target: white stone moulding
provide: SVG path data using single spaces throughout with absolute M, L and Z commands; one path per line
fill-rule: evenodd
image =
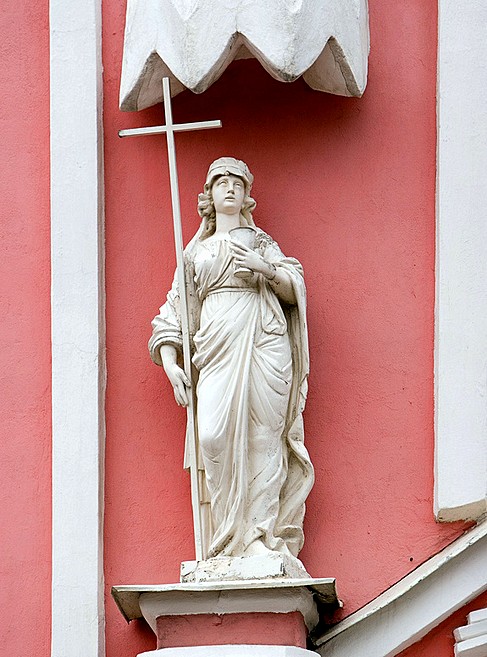
M 364 607 L 343 620 L 316 640 L 317 652 L 324 657 L 393 657 L 422 638 L 433 628 L 487 589 L 487 521 L 469 531 L 439 553 L 427 561 Z
M 289 646 L 257 645 L 214 645 L 210 646 L 206 646 L 175 648 L 164 648 L 138 654 L 138 657 L 307 657 L 316 656 L 315 652 L 301 648 Z
M 456 641 L 455 646 L 455 657 L 486 657 L 487 653 L 487 609 L 481 609 L 470 613 L 467 617 L 467 625 L 456 629 L 454 635 Z
M 487 511 L 487 223 L 487 187 L 484 180 L 487 167 L 487 85 L 478 82 L 484 79 L 487 56 L 487 41 L 484 34 L 487 21 L 487 4 L 482 0 L 439 0 L 438 93 L 438 148 L 437 193 L 435 376 L 435 516 L 441 521 L 477 519 Z
M 140 110 L 162 101 L 162 77 L 169 76 L 173 96 L 186 88 L 196 93 L 204 92 L 223 72 L 233 59 L 256 57 L 271 76 L 281 81 L 290 82 L 301 76 L 314 89 L 344 96 L 361 96 L 366 86 L 369 45 L 368 10 L 367 0 L 309 0 L 305 3 L 294 0 L 234 0 L 227 2 L 212 0 L 128 0 L 127 9 L 120 97 L 120 109 L 127 111 Z
M 101 0 L 85 0 L 81 2 L 50 1 L 51 262 L 52 384 L 52 592 L 51 657 L 101 657 L 105 654 L 104 637 L 103 559 L 102 549 L 103 503 L 104 405 L 105 380 L 104 339 L 103 162 L 102 142 Z
M 323 608 L 332 609 L 338 608 L 341 604 L 337 597 L 335 578 L 304 578 L 302 579 L 276 579 L 209 582 L 197 582 L 156 585 L 121 585 L 112 588 L 112 595 L 124 618 L 129 622 L 134 619 L 145 618 L 151 627 L 155 629 L 155 619 L 160 615 L 185 615 L 189 614 L 266 612 L 287 613 L 291 611 L 300 611 L 309 629 L 314 628 L 318 621 L 317 609 Z

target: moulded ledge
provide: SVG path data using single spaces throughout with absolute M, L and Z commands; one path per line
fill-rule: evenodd
M 201 613 L 208 613 L 207 603 L 211 604 L 213 599 L 217 599 L 219 606 L 214 613 L 225 613 L 222 602 L 225 598 L 225 594 L 250 594 L 254 592 L 257 598 L 266 593 L 280 594 L 284 596 L 302 591 L 311 593 L 317 606 L 319 612 L 330 612 L 341 606 L 336 589 L 336 580 L 332 578 L 305 578 L 301 579 L 276 579 L 236 581 L 179 583 L 156 585 L 122 585 L 112 587 L 112 595 L 117 605 L 127 622 L 144 617 L 139 600 L 143 594 L 146 599 L 150 595 L 157 596 L 161 603 L 168 604 L 174 614 L 199 613 L 195 611 L 195 604 L 201 604 Z M 267 610 L 272 611 L 272 607 Z

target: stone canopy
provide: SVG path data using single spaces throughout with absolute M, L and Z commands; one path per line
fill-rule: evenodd
M 285 82 L 292 82 L 301 76 L 312 89 L 345 96 L 361 96 L 366 86 L 369 43 L 367 0 L 267 0 L 264 4 L 259 0 L 128 0 L 120 94 L 120 108 L 125 111 L 141 110 L 162 101 L 162 77 L 169 76 L 173 96 L 187 88 L 196 93 L 202 93 L 219 78 L 229 64 L 235 59 L 255 57 L 273 78 Z

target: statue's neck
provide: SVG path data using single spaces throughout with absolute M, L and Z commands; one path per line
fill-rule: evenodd
M 231 230 L 240 226 L 240 217 L 239 213 L 234 214 L 230 215 L 221 213 L 216 213 L 216 224 L 215 233 L 225 233 Z

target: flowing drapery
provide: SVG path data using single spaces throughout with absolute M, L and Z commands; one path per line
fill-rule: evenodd
M 191 273 L 190 300 L 199 307 L 191 315 L 199 318 L 195 333 L 193 362 L 199 373 L 197 388 L 197 408 L 199 448 L 211 502 L 212 532 L 209 555 L 242 556 L 254 541 L 260 540 L 267 549 L 296 556 L 302 547 L 304 504 L 313 482 L 313 470 L 304 443 L 302 416 L 305 401 L 308 369 L 308 352 L 305 307 L 305 291 L 301 265 L 295 260 L 284 256 L 277 245 L 268 235 L 259 230 L 258 248 L 267 261 L 285 269 L 292 283 L 297 303 L 293 306 L 282 306 L 268 282 L 258 274 L 249 279 L 238 279 L 233 276 L 233 262 L 227 240 L 193 241 L 185 253 Z M 149 345 L 153 360 L 160 365 L 159 347 L 163 344 L 181 345 L 178 290 L 175 282 L 153 325 L 153 333 Z

